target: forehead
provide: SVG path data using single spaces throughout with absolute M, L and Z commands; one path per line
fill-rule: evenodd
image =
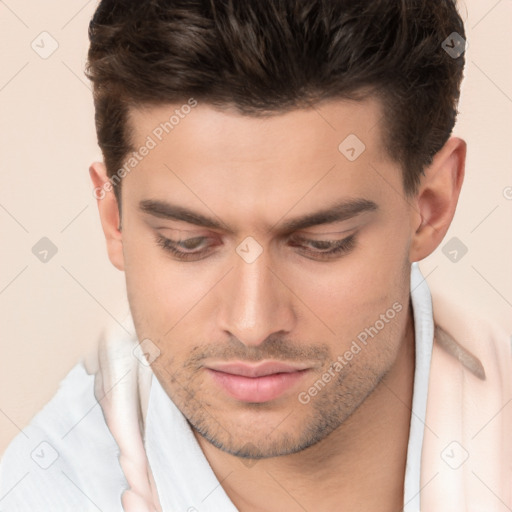
M 205 152 L 212 157 L 219 155 L 226 159 L 233 157 L 262 158 L 261 150 L 265 149 L 268 156 L 283 154 L 290 158 L 295 154 L 313 152 L 331 147 L 337 140 L 342 141 L 349 135 L 354 135 L 365 143 L 366 149 L 379 151 L 383 149 L 381 133 L 383 116 L 381 103 L 373 96 L 360 101 L 344 100 L 328 100 L 306 109 L 298 109 L 261 116 L 242 115 L 233 106 L 219 110 L 208 104 L 192 99 L 181 104 L 146 106 L 130 109 L 128 123 L 135 148 L 144 143 L 148 136 L 152 137 L 158 145 L 172 144 L 171 139 L 182 142 L 186 139 L 187 144 L 181 148 L 185 154 L 189 148 L 196 157 Z
M 382 180 L 375 172 L 386 176 L 399 189 L 401 180 L 397 164 L 390 160 L 382 144 L 382 109 L 377 99 L 369 98 L 360 101 L 330 100 L 306 109 L 299 109 L 266 117 L 244 116 L 233 109 L 219 110 L 200 102 L 156 106 L 133 109 L 129 114 L 134 152 L 146 154 L 136 161 L 136 172 L 130 172 L 123 182 L 123 197 L 126 192 L 135 201 L 150 199 L 179 199 L 198 206 L 198 210 L 205 210 L 205 204 L 215 211 L 230 208 L 240 214 L 261 214 L 261 208 L 267 208 L 268 218 L 281 215 L 300 200 L 297 211 L 318 208 L 319 201 L 334 202 L 340 198 L 363 197 L 372 200 L 381 196 Z M 141 151 L 145 147 L 152 147 L 147 151 Z

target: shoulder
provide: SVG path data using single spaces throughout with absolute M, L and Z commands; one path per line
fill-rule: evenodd
M 127 486 L 118 461 L 118 448 L 104 420 L 101 407 L 94 395 L 94 376 L 87 373 L 83 364 L 79 362 L 63 379 L 56 394 L 8 446 L 0 461 L 0 509 L 12 511 L 52 511 L 101 509 L 106 510 L 121 510 L 120 494 Z

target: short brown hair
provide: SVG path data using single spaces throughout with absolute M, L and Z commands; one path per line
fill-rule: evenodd
M 186 102 L 191 97 L 218 108 L 233 107 L 244 115 L 263 116 L 282 113 L 328 99 L 359 99 L 362 91 L 376 95 L 383 106 L 382 137 L 388 153 L 402 167 L 404 190 L 411 195 L 417 190 L 420 174 L 448 139 L 455 123 L 465 55 L 454 56 L 443 49 L 443 42 L 454 32 L 465 39 L 464 25 L 452 0 L 101 0 L 89 26 L 90 45 L 85 73 L 93 83 L 97 137 L 110 178 L 133 149 L 128 121 L 129 107 Z M 120 192 L 117 186 L 114 191 L 120 205 Z

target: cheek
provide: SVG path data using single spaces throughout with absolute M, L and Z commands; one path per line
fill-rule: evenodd
M 124 249 L 126 283 L 129 300 L 132 313 L 142 328 L 156 338 L 171 338 L 178 333 L 182 336 L 194 326 L 186 322 L 202 311 L 209 291 L 218 279 L 219 270 L 212 267 L 193 263 L 183 263 L 172 260 L 156 242 L 148 230 L 132 231 L 128 237 Z
M 409 243 L 405 231 L 400 232 L 396 230 L 390 235 L 386 230 L 375 228 L 359 240 L 356 250 L 346 257 L 324 266 L 311 266 L 309 271 L 299 272 L 293 278 L 295 293 L 318 314 L 323 321 L 336 333 L 336 337 L 344 337 L 348 334 L 357 332 L 367 325 L 371 325 L 397 301 L 405 308 L 405 304 L 408 300 L 410 264 L 407 259 Z

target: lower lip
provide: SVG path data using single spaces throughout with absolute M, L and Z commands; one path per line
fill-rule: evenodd
M 220 385 L 231 397 L 244 402 L 261 403 L 269 401 L 277 398 L 292 387 L 304 377 L 308 370 L 304 370 L 286 373 L 280 373 L 257 377 L 248 377 L 230 374 L 215 370 L 207 369 L 210 374 L 216 383 Z

